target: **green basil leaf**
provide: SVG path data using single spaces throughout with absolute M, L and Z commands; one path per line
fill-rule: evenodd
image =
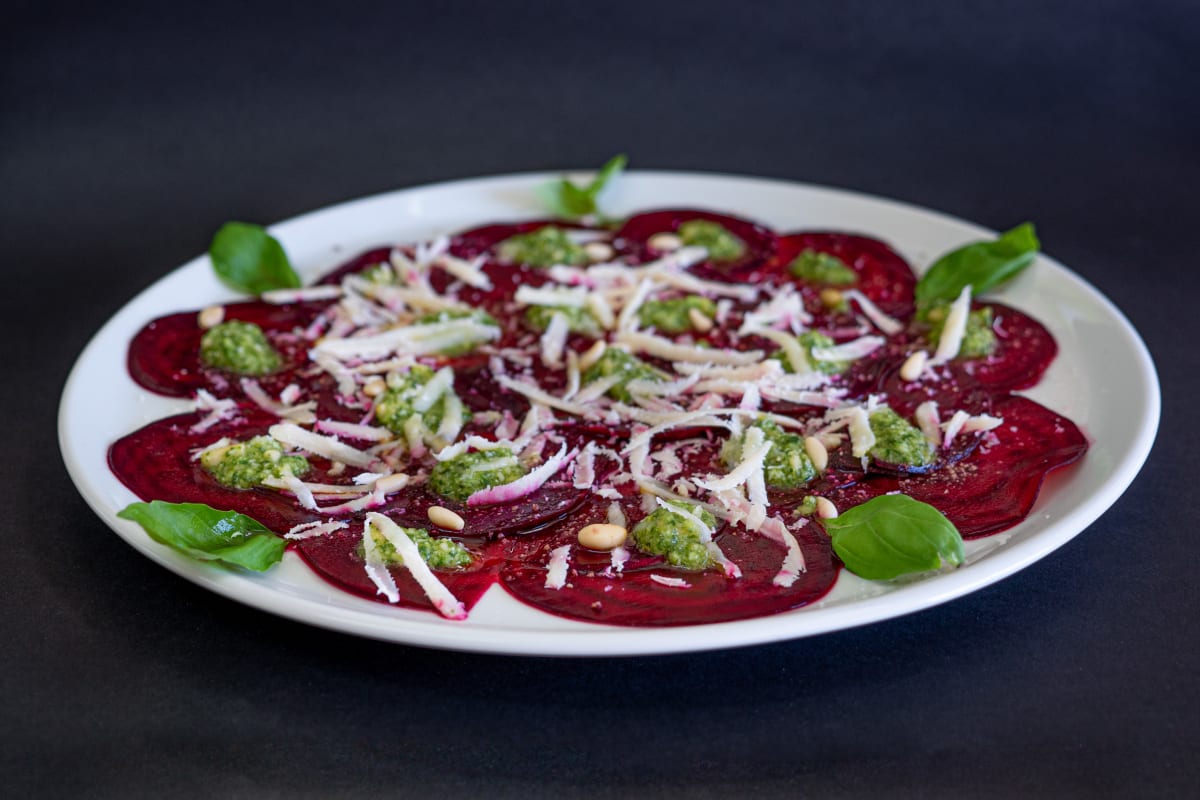
M 220 228 L 211 243 L 209 252 L 214 271 L 225 284 L 237 291 L 258 295 L 268 290 L 299 287 L 302 283 L 291 265 L 282 245 L 261 226 L 238 222 L 228 222 Z
M 964 561 L 963 539 L 954 525 L 934 507 L 901 494 L 879 496 L 822 523 L 831 536 L 834 550 L 849 570 L 861 577 L 873 580 L 890 580 L 902 575 L 940 569 L 944 564 L 959 565 Z
M 560 218 L 573 219 L 598 213 L 598 196 L 611 181 L 623 170 L 627 163 L 627 157 L 623 154 L 618 154 L 603 165 L 592 182 L 585 187 L 577 186 L 565 178 L 539 188 L 538 193 L 551 212 Z
M 945 254 L 936 261 L 916 285 L 916 301 L 923 306 L 942 300 L 951 301 L 957 298 L 965 286 L 971 285 L 973 295 L 977 296 L 1013 278 L 1033 262 L 1040 246 L 1032 223 L 1023 223 L 992 241 L 973 243 Z
M 136 522 L 156 541 L 174 548 L 196 559 L 219 561 L 262 572 L 279 562 L 286 546 L 285 541 L 253 518 L 231 511 L 221 511 L 199 503 L 170 503 L 162 501 L 147 503 L 133 503 L 118 513 L 119 517 Z

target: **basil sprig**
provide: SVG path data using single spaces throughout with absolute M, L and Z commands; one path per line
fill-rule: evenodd
M 973 295 L 977 296 L 1013 278 L 1033 262 L 1040 246 L 1032 223 L 1023 223 L 990 241 L 972 243 L 941 256 L 922 277 L 916 286 L 915 295 L 919 306 L 926 307 L 939 301 L 951 301 L 957 298 L 965 286 L 971 285 Z
M 592 182 L 584 187 L 580 187 L 565 178 L 540 187 L 537 191 L 552 213 L 561 218 L 574 219 L 598 213 L 598 196 L 603 190 L 626 166 L 628 157 L 624 154 L 618 154 L 603 165 Z
M 823 522 L 826 531 L 831 535 L 834 551 L 852 573 L 871 580 L 890 580 L 906 574 L 936 570 L 947 564 L 958 566 L 964 561 L 963 539 L 954 525 L 934 507 L 902 494 L 879 496 Z
M 214 560 L 261 572 L 280 562 L 287 543 L 253 518 L 231 511 L 221 511 L 199 503 L 170 503 L 156 500 L 149 503 L 134 502 L 120 511 L 117 516 L 139 523 L 154 540 L 201 560 Z
M 273 289 L 296 288 L 301 285 L 300 278 L 294 270 L 281 244 L 261 226 L 239 222 L 228 222 L 219 229 L 212 241 L 209 252 L 214 271 L 225 284 L 236 291 L 257 295 Z

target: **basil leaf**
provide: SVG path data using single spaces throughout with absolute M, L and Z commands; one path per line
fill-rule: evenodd
M 970 244 L 941 256 L 922 277 L 916 287 L 916 300 L 922 307 L 941 300 L 951 301 L 957 298 L 965 286 L 970 285 L 974 296 L 978 296 L 990 289 L 1013 278 L 1032 263 L 1039 249 L 1040 244 L 1032 223 L 1024 223 L 998 236 L 997 240 Z
M 593 181 L 585 187 L 577 186 L 565 178 L 539 188 L 538 193 L 551 211 L 558 217 L 572 219 L 598 213 L 597 197 L 609 183 L 623 170 L 627 163 L 627 157 L 623 154 L 619 154 L 604 164 Z
M 256 571 L 264 571 L 280 561 L 287 542 L 253 519 L 232 511 L 220 511 L 203 504 L 153 501 L 149 503 L 133 503 L 118 513 L 119 517 L 136 522 L 156 541 L 174 548 L 196 559 L 221 561 Z
M 945 564 L 959 565 L 964 561 L 963 541 L 955 526 L 935 508 L 905 495 L 881 495 L 822 523 L 831 536 L 834 550 L 849 570 L 861 577 L 873 580 L 888 580 L 907 574 L 939 569 Z
M 282 245 L 261 226 L 238 222 L 229 222 L 222 226 L 214 237 L 209 250 L 214 271 L 225 284 L 237 291 L 256 295 L 272 289 L 297 288 L 302 283 L 291 265 Z

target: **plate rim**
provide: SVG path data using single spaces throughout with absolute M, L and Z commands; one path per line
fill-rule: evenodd
M 1150 455 L 1161 417 L 1161 389 L 1153 359 L 1140 334 L 1114 302 L 1072 270 L 1043 252 L 1037 260 L 1051 264 L 1058 278 L 1069 281 L 1116 322 L 1130 346 L 1139 371 L 1140 405 L 1145 409 L 1128 451 L 1097 491 L 1059 517 L 1051 528 L 988 554 L 986 570 L 965 568 L 896 589 L 888 593 L 833 606 L 803 608 L 764 617 L 701 625 L 635 628 L 579 622 L 580 630 L 531 629 L 493 624 L 468 628 L 427 613 L 398 609 L 358 597 L 364 608 L 348 604 L 326 605 L 313 600 L 290 598 L 268 584 L 237 573 L 197 562 L 156 544 L 134 523 L 120 519 L 93 483 L 75 448 L 68 405 L 77 392 L 89 356 L 95 358 L 105 337 L 147 297 L 181 275 L 208 262 L 204 253 L 174 268 L 129 298 L 89 339 L 72 366 L 60 397 L 57 421 L 60 455 L 77 490 L 101 521 L 138 552 L 202 588 L 261 611 L 325 629 L 394 643 L 448 650 L 526 656 L 628 656 L 699 652 L 802 638 L 870 624 L 925 610 L 989 586 L 1031 565 L 1083 532 L 1124 494 Z M 758 189 L 766 187 L 886 206 L 987 235 L 996 233 L 978 224 L 935 209 L 876 194 L 780 178 L 702 171 L 632 170 L 625 174 L 635 181 L 677 180 L 730 181 Z M 282 238 L 321 217 L 354 212 L 358 206 L 398 201 L 423 192 L 473 190 L 508 184 L 528 184 L 594 174 L 586 169 L 508 173 L 435 182 L 385 191 L 310 210 L 267 227 Z M 802 617 L 809 620 L 800 630 L 778 621 Z M 522 209 L 516 208 L 511 218 L 520 219 Z M 125 380 L 137 391 L 141 391 L 125 373 Z M 331 586 L 331 594 L 347 594 Z M 488 592 L 504 592 L 495 585 Z

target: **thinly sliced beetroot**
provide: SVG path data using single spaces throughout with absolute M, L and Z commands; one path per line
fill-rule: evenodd
M 908 262 L 883 241 L 856 234 L 828 232 L 800 232 L 779 237 L 779 251 L 763 278 L 791 279 L 801 285 L 808 309 L 816 315 L 818 328 L 830 328 L 851 321 L 852 316 L 830 314 L 818 298 L 820 287 L 810 285 L 791 276 L 789 266 L 802 251 L 809 249 L 835 256 L 857 273 L 858 279 L 855 287 L 887 314 L 905 322 L 913 314 L 916 277 Z
M 722 225 L 746 244 L 746 251 L 742 257 L 732 262 L 706 261 L 693 267 L 692 271 L 702 277 L 720 280 L 749 280 L 753 273 L 774 256 L 778 247 L 777 236 L 769 229 L 752 221 L 737 217 L 697 209 L 669 209 L 638 214 L 628 219 L 617 232 L 616 241 L 619 251 L 630 256 L 638 263 L 655 259 L 666 254 L 649 247 L 648 240 L 657 233 L 675 233 L 682 224 L 691 220 L 708 220 Z
M 155 319 L 140 330 L 131 342 L 127 357 L 128 372 L 138 385 L 158 394 L 175 397 L 188 397 L 203 387 L 219 396 L 241 396 L 240 376 L 202 365 L 199 357 L 200 341 L 204 333 L 198 324 L 196 312 L 180 312 Z M 260 326 L 284 359 L 284 366 L 276 373 L 256 378 L 269 394 L 277 395 L 287 384 L 297 380 L 296 371 L 305 364 L 305 354 L 310 344 L 293 333 L 311 323 L 323 308 L 325 304 L 309 303 L 277 305 L 256 301 L 226 304 L 224 319 L 250 322 Z
M 293 547 L 316 573 L 335 586 L 366 598 L 383 602 L 388 602 L 367 575 L 360 549 L 363 533 L 363 521 L 357 520 L 350 527 L 327 535 L 301 540 Z M 434 574 L 469 611 L 495 581 L 499 562 L 495 555 L 497 548 L 482 541 L 455 537 L 462 542 L 475 556 L 473 563 L 465 568 L 450 570 L 435 570 Z M 431 610 L 433 606 L 407 569 L 402 566 L 389 568 L 400 596 L 398 606 Z
M 742 578 L 727 578 L 719 568 L 693 573 L 672 568 L 660 557 L 643 555 L 629 544 L 631 557 L 620 574 L 610 571 L 611 555 L 588 550 L 577 544 L 576 531 L 588 523 L 606 521 L 605 506 L 598 503 L 576 515 L 549 535 L 519 542 L 511 542 L 499 578 L 506 590 L 519 600 L 549 613 L 577 620 L 615 625 L 660 627 L 721 622 L 767 615 L 806 605 L 822 597 L 832 586 L 838 572 L 827 537 L 814 525 L 805 526 L 795 533 L 804 557 L 806 569 L 790 588 L 772 584 L 785 556 L 785 547 L 756 534 L 717 531 L 715 539 L 725 555 L 742 569 Z M 565 544 L 572 547 L 566 587 L 558 590 L 545 587 L 547 565 L 552 550 Z M 687 580 L 691 588 L 684 589 L 660 585 L 650 575 Z M 636 505 L 628 504 L 630 528 L 642 517 Z
M 1013 308 L 997 303 L 976 303 L 973 308 L 991 307 L 994 315 L 993 329 L 996 333 L 997 347 L 993 355 L 980 359 L 959 359 L 952 363 L 960 370 L 976 385 L 997 392 L 1024 389 L 1036 385 L 1057 354 L 1057 343 L 1045 327 L 1029 316 Z
M 1004 424 L 991 435 L 982 434 L 983 441 L 971 456 L 951 467 L 917 479 L 873 478 L 851 487 L 831 494 L 830 498 L 841 508 L 856 505 L 880 494 L 899 491 L 936 507 L 953 522 L 965 538 L 976 538 L 1012 527 L 1028 516 L 1045 476 L 1050 470 L 1074 462 L 1087 451 L 1087 440 L 1074 423 L 1027 398 L 1011 395 L 995 399 L 991 413 L 1004 419 Z
M 143 501 L 191 502 L 202 503 L 221 510 L 235 510 L 256 519 L 271 530 L 282 533 L 296 525 L 317 520 L 317 515 L 301 508 L 289 497 L 274 491 L 254 489 L 244 490 L 231 489 L 220 484 L 192 456 L 193 452 L 225 436 L 241 440 L 266 433 L 276 419 L 252 407 L 246 407 L 237 419 L 218 424 L 201 433 L 194 433 L 189 429 L 204 416 L 196 413 L 175 416 L 156 421 L 118 440 L 109 448 L 108 463 L 116 477 Z

